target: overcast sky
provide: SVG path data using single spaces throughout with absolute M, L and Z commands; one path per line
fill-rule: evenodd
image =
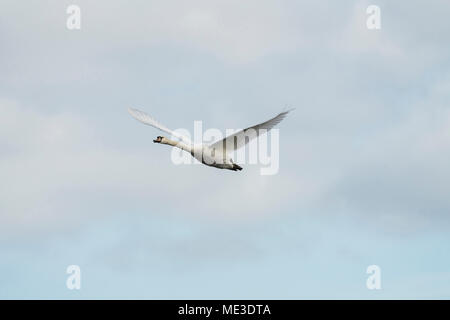
M 0 298 L 238 298 L 294 299 L 305 298 L 450 298 L 450 47 L 450 3 L 446 1 L 282 1 L 276 0 L 170 1 L 31 1 L 1 0 L 0 21 Z M 245 165 L 240 173 L 197 165 L 175 166 L 170 159 L 171 148 L 151 142 L 160 132 L 133 120 L 125 110 L 131 106 L 146 111 L 169 127 L 193 130 L 194 120 L 203 120 L 203 128 L 243 128 L 271 118 L 287 106 L 296 108 L 280 125 L 280 171 L 274 176 L 260 176 L 260 165 Z M 66 289 L 66 267 L 73 264 L 81 267 L 82 290 Z M 375 264 L 381 268 L 382 290 L 366 289 L 366 267 Z M 381 7 L 381 30 L 366 29 L 366 9 L 371 3 Z M 81 30 L 66 29 L 67 8 L 71 3 L 81 7 Z

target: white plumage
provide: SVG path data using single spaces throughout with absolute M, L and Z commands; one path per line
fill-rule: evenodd
M 153 141 L 156 143 L 168 144 L 188 152 L 196 159 L 204 164 L 218 168 L 234 170 L 243 170 L 240 166 L 234 163 L 229 156 L 229 151 L 234 151 L 246 145 L 251 140 L 257 137 L 261 134 L 270 130 L 282 121 L 291 110 L 282 112 L 273 118 L 269 120 L 247 128 L 209 145 L 203 144 L 193 144 L 190 139 L 168 128 L 154 119 L 154 118 L 142 111 L 129 107 L 128 111 L 135 119 L 143 123 L 154 127 L 162 131 L 168 133 L 181 141 L 174 141 L 165 137 L 159 136 Z M 227 151 L 227 147 L 231 146 L 231 150 Z

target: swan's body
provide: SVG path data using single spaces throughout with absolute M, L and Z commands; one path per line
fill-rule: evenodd
M 260 135 L 260 133 L 269 131 L 277 124 L 282 121 L 289 111 L 282 112 L 275 117 L 267 121 L 240 131 L 225 138 L 209 145 L 205 144 L 193 144 L 190 139 L 171 130 L 158 122 L 147 114 L 137 109 L 129 108 L 128 111 L 134 118 L 143 123 L 154 127 L 171 135 L 180 141 L 175 141 L 159 135 L 153 142 L 170 145 L 183 150 L 189 153 L 200 162 L 206 165 L 222 169 L 227 169 L 236 171 L 243 169 L 239 165 L 235 164 L 226 150 L 227 146 L 234 151 L 244 146 L 252 139 Z M 255 134 L 248 136 L 249 130 L 254 130 Z

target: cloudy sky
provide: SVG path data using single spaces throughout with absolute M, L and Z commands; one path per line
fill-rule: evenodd
M 450 44 L 450 3 L 446 0 L 418 1 L 281 1 L 277 0 L 111 1 L 31 1 L 1 0 L 0 21 L 0 298 L 127 298 L 191 299 L 202 298 L 253 298 L 257 299 L 344 298 L 376 299 L 405 298 L 450 298 Z M 193 129 L 193 121 L 202 119 L 204 128 L 242 128 L 270 118 L 289 105 L 296 108 L 280 125 L 280 169 L 277 175 L 260 176 L 260 165 L 245 165 L 241 173 L 200 166 L 175 166 L 170 160 L 171 149 L 151 142 L 160 132 L 134 121 L 125 110 L 131 106 L 147 111 L 169 127 Z M 381 7 L 381 30 L 366 29 L 366 9 L 371 3 Z M 67 9 L 72 3 L 81 7 L 81 30 L 66 29 Z M 381 290 L 366 289 L 367 267 L 374 264 L 381 268 Z M 68 265 L 81 266 L 81 291 L 66 288 Z

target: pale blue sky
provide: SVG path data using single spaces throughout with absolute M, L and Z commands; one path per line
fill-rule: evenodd
M 449 23 L 450 5 L 447 1 L 236 1 L 3 1 L 0 12 L 0 253 L 0 298 L 205 298 L 362 298 L 450 298 L 450 197 L 450 68 Z M 125 111 L 130 105 L 146 111 L 171 128 L 193 129 L 193 120 L 202 120 L 204 128 L 240 128 L 274 116 L 287 105 L 297 108 L 280 125 L 280 172 L 274 176 L 260 176 L 258 165 L 245 165 L 242 172 L 229 172 L 203 166 L 174 166 L 170 160 L 170 149 L 151 143 L 160 132 L 136 122 Z M 382 267 L 382 290 L 372 292 L 366 288 L 366 267 L 373 264 Z M 81 266 L 82 288 L 78 292 L 66 289 L 66 266 L 74 264 Z M 381 31 L 367 31 L 365 10 L 370 3 L 381 7 Z M 67 5 L 79 4 L 82 14 L 81 31 L 66 30 Z

